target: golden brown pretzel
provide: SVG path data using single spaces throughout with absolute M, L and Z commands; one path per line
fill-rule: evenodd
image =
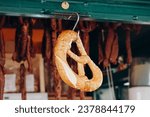
M 95 64 L 90 58 L 87 54 L 84 48 L 78 33 L 74 31 L 70 30 L 64 30 L 58 37 L 57 42 L 54 50 L 56 67 L 57 67 L 59 74 L 64 82 L 70 86 L 74 88 L 89 92 L 93 91 L 97 89 L 101 86 L 103 80 L 103 76 L 101 71 L 98 66 L 95 65 Z M 67 59 L 67 55 L 68 55 L 78 63 L 78 74 L 77 74 L 73 71 L 72 70 L 68 64 Z M 84 64 L 88 64 L 93 74 L 93 75 L 92 79 L 89 80 L 85 75 L 84 68 Z M 76 43 L 78 48 L 81 55 L 82 56 L 79 56 L 75 55 L 71 50 L 70 51 L 72 42 L 74 42 Z

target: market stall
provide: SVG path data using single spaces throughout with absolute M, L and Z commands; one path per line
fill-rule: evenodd
M 140 0 L 112 0 L 108 1 L 100 0 L 65 0 L 16 0 L 14 5 L 12 0 L 1 0 L 0 3 L 0 72 L 0 99 L 145 99 L 143 98 L 150 99 L 150 96 L 144 97 L 142 90 L 144 90 L 146 94 L 149 90 L 149 46 L 150 16 L 150 2 L 147 0 L 142 1 Z M 140 94 L 136 93 L 141 90 Z

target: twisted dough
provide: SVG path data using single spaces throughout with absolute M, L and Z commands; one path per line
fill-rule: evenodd
M 74 31 L 70 30 L 66 30 L 62 32 L 58 37 L 56 45 L 54 49 L 55 59 L 56 66 L 58 70 L 59 74 L 64 82 L 70 86 L 74 88 L 89 92 L 93 91 L 97 89 L 101 86 L 103 78 L 102 73 L 98 66 L 95 65 L 95 64 L 90 58 L 87 54 L 84 48 L 78 33 Z M 67 54 L 78 63 L 78 74 L 77 74 L 73 71 L 72 70 L 68 64 L 67 59 Z M 84 64 L 88 64 L 93 74 L 93 75 L 92 79 L 89 80 L 85 75 L 84 68 Z M 82 56 L 79 56 L 75 55 L 71 50 L 70 51 L 72 42 L 74 42 L 76 43 L 78 48 L 81 55 Z M 78 75 L 79 74 L 81 75 Z

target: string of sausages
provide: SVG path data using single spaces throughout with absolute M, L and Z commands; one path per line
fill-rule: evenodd
M 15 50 L 12 57 L 12 60 L 16 61 L 20 63 L 22 61 L 27 61 L 28 65 L 28 71 L 29 73 L 33 73 L 33 69 L 32 62 L 31 58 L 34 57 L 35 57 L 35 53 L 33 45 L 32 36 L 32 27 L 35 22 L 35 20 L 28 18 L 19 17 L 18 24 L 17 28 L 16 28 L 15 45 Z M 20 66 L 20 86 L 21 96 L 22 100 L 26 100 L 27 96 L 26 98 L 26 81 L 25 77 L 26 69 L 23 63 Z
M 52 64 L 51 60 L 52 62 L 52 49 L 51 51 L 52 47 L 52 45 L 51 34 L 50 36 L 51 32 L 50 25 L 50 21 L 49 19 L 45 19 L 43 23 L 44 28 L 44 32 L 42 40 L 42 45 L 41 49 L 42 55 L 44 59 L 44 62 L 48 65 L 46 66 L 48 73 L 48 77 L 47 81 L 49 85 L 47 85 L 47 88 L 46 86 L 48 93 L 50 93 L 52 86 L 51 87 L 52 83 L 51 83 L 53 79 L 51 77 Z
M 54 60 L 54 46 L 55 46 L 58 33 L 60 33 L 62 29 L 62 27 L 61 20 L 51 19 L 47 19 L 44 23 L 44 31 L 42 43 L 42 54 L 44 59 L 47 64 L 47 67 L 48 73 L 50 72 L 51 79 L 47 79 L 50 81 L 54 81 L 54 88 L 55 94 L 55 98 L 59 100 L 60 98 L 61 100 L 61 81 L 59 75 L 58 75 Z
M 114 31 L 117 29 L 117 25 L 119 24 L 111 24 L 113 25 L 109 25 L 108 30 L 108 34 L 106 39 L 105 52 L 105 58 L 103 64 L 103 65 L 105 68 L 109 66 L 110 63 L 116 64 L 117 62 L 118 54 L 119 50 L 118 41 L 118 36 L 116 32 Z
M 132 62 L 132 56 L 131 45 L 131 41 L 130 36 L 131 28 L 129 26 L 125 26 L 124 29 L 125 29 L 126 37 L 125 43 L 126 47 L 127 57 L 127 64 L 131 64 Z
M 31 57 L 35 57 L 35 54 L 33 46 L 32 35 L 32 20 L 31 20 L 28 18 L 24 20 L 23 19 L 22 17 L 19 17 L 19 24 L 16 30 L 15 45 L 15 50 L 12 57 L 13 60 L 19 62 L 27 60 L 28 64 L 28 70 L 31 74 L 33 72 L 32 61 L 31 62 Z
M 101 28 L 100 29 L 101 32 L 99 37 L 98 40 L 98 64 L 99 64 L 103 63 L 103 67 L 106 68 L 111 64 L 117 64 L 118 62 L 119 51 L 119 47 L 118 36 L 117 31 L 116 31 L 119 26 L 124 28 L 125 34 L 125 42 L 127 57 L 126 61 L 129 66 L 132 62 L 132 58 L 131 41 L 131 37 L 130 39 L 131 34 L 131 30 L 134 30 L 135 26 L 133 25 L 123 24 L 117 23 L 119 24 L 115 23 L 111 23 L 107 24 L 108 31 L 107 36 L 105 35 L 104 34 L 104 30 L 105 32 L 107 31 Z M 138 31 L 139 34 L 141 28 L 139 28 Z M 106 39 L 104 37 L 106 36 Z M 104 38 L 105 40 L 103 40 Z

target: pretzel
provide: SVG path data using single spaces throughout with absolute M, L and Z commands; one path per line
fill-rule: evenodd
M 95 65 L 95 64 L 90 58 L 87 54 L 84 48 L 78 33 L 74 31 L 70 30 L 65 30 L 59 35 L 54 49 L 55 59 L 55 63 L 59 74 L 63 81 L 68 85 L 74 88 L 78 89 L 82 91 L 91 92 L 97 89 L 101 86 L 103 80 L 103 76 L 101 71 L 98 66 Z M 78 74 L 73 71 L 72 70 L 68 64 L 67 59 L 67 55 L 68 55 L 78 63 Z M 93 75 L 92 79 L 89 80 L 85 74 L 84 68 L 84 64 L 88 64 L 93 74 Z M 71 45 L 74 41 L 76 43 L 78 48 L 81 55 L 82 56 L 78 56 L 73 53 L 70 49 L 71 49 Z

